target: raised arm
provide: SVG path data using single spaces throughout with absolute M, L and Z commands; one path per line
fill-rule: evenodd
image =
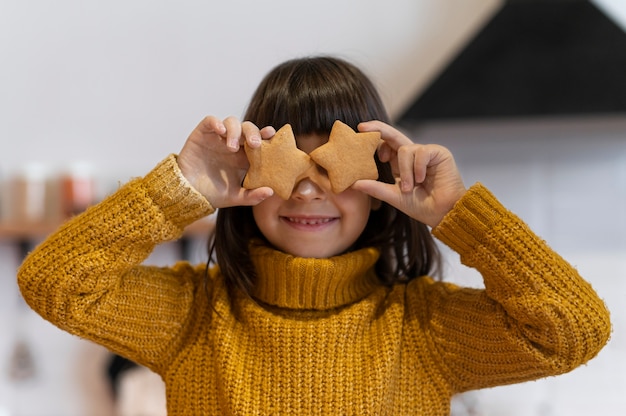
M 44 318 L 64 330 L 99 343 L 125 355 L 141 354 L 155 358 L 171 339 L 181 331 L 181 326 L 190 307 L 197 273 L 188 265 L 182 264 L 170 269 L 140 266 L 156 245 L 180 237 L 185 226 L 211 212 L 212 208 L 203 197 L 188 184 L 178 169 L 175 156 L 170 156 L 143 178 L 131 181 L 105 200 L 70 220 L 41 244 L 25 259 L 18 272 L 19 287 L 27 303 Z
M 610 316 L 605 304 L 592 288 L 567 261 L 555 252 L 522 221 L 514 214 L 504 208 L 494 196 L 480 184 L 475 184 L 433 231 L 434 235 L 460 254 L 462 263 L 479 271 L 484 278 L 485 290 L 459 288 L 452 285 L 432 285 L 428 299 L 429 325 L 436 350 L 457 391 L 519 382 L 569 372 L 597 355 L 609 339 L 611 331 Z
M 462 263 L 479 271 L 484 278 L 485 290 L 469 289 L 449 284 L 423 284 L 430 279 L 418 279 L 411 284 L 417 292 L 409 291 L 409 297 L 421 291 L 421 295 L 412 299 L 408 319 L 418 323 L 416 327 L 427 328 L 430 349 L 440 361 L 439 366 L 457 391 L 518 382 L 567 372 L 591 359 L 604 347 L 610 335 L 611 327 L 608 309 L 592 288 L 567 261 L 555 252 L 519 218 L 508 210 L 482 185 L 476 183 L 466 191 L 450 151 L 442 146 L 414 143 L 398 130 L 384 123 L 372 121 L 359 125 L 361 131 L 380 130 L 384 143 L 378 150 L 380 159 L 391 163 L 397 178 L 395 185 L 367 180 L 358 181 L 353 187 L 389 203 L 413 218 L 432 227 L 435 236 L 460 254 Z
M 158 244 L 179 238 L 187 225 L 221 207 L 256 203 L 272 193 L 270 188 L 243 189 L 240 184 L 247 167 L 247 160 L 241 145 L 245 140 L 252 144 L 274 133 L 272 128 L 260 130 L 250 123 L 241 123 L 233 117 L 222 121 L 209 115 L 192 131 L 179 154 L 168 157 L 144 177 L 129 182 L 108 198 L 67 222 L 29 255 L 18 270 L 18 283 L 26 302 L 43 317 L 64 330 L 99 343 L 125 355 L 130 355 L 145 363 L 155 359 L 184 330 L 188 313 L 193 306 L 195 291 L 204 275 L 204 265 L 197 268 L 183 262 L 170 268 L 145 267 L 141 265 Z

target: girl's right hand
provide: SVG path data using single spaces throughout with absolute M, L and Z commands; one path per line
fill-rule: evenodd
M 251 190 L 242 188 L 241 184 L 249 166 L 243 147 L 244 142 L 253 147 L 259 147 L 262 139 L 269 139 L 275 134 L 275 130 L 271 127 L 260 129 L 251 122 L 240 122 L 236 117 L 231 117 L 221 120 L 213 116 L 206 116 L 191 133 L 179 154 L 177 160 L 182 173 L 192 186 L 206 198 L 214 208 L 221 208 L 233 206 L 256 205 L 274 193 L 270 187 L 262 187 Z

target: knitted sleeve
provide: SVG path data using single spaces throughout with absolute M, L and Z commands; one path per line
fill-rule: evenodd
M 461 288 L 451 284 L 425 284 L 428 324 L 432 340 L 446 378 L 452 381 L 452 390 L 459 391 L 519 382 L 567 372 L 593 358 L 607 342 L 611 329 L 608 310 L 589 284 L 581 278 L 576 270 L 542 241 L 516 216 L 505 209 L 485 187 L 476 183 L 432 232 L 435 236 L 460 254 L 462 263 L 479 271 L 484 279 L 485 290 Z
M 146 364 L 154 362 L 169 342 L 177 337 L 183 329 L 186 315 L 190 309 L 198 272 L 188 264 L 182 262 L 171 268 L 140 266 L 157 244 L 180 237 L 186 225 L 210 213 L 213 209 L 203 196 L 192 188 L 179 171 L 175 155 L 170 155 L 143 178 L 132 180 L 106 199 L 66 223 L 29 254 L 18 271 L 18 283 L 25 301 L 45 319 L 62 329 L 105 346 L 112 350 Z

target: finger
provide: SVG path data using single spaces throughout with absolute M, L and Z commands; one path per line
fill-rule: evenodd
M 216 133 L 219 135 L 225 134 L 226 128 L 223 123 L 220 119 L 214 116 L 209 115 L 203 118 L 198 127 L 202 134 L 211 133 Z
M 240 202 L 236 205 L 245 206 L 252 206 L 256 205 L 260 203 L 269 197 L 273 195 L 274 191 L 268 187 L 258 187 L 260 188 L 250 189 L 241 188 L 239 196 Z
M 381 121 L 377 120 L 370 120 L 372 121 L 367 121 L 359 123 L 357 126 L 358 131 L 363 132 L 379 131 L 387 126 L 387 124 Z
M 403 192 L 409 192 L 415 187 L 415 168 L 416 164 L 415 155 L 416 151 L 414 146 L 403 146 L 398 149 L 397 158 L 400 180 L 400 187 Z
M 425 179 L 427 174 L 427 170 L 431 163 L 435 155 L 434 150 L 431 146 L 420 146 L 417 150 L 414 155 L 414 179 L 416 183 L 423 183 Z
M 386 142 L 384 142 L 379 146 L 378 151 L 378 156 L 380 161 L 384 163 L 386 163 L 390 161 L 392 157 L 393 153 L 393 151 Z
M 259 128 L 253 123 L 248 121 L 242 122 L 242 130 L 243 136 L 247 144 L 252 147 L 256 147 L 260 146 L 261 142 L 261 134 Z
M 240 140 L 242 136 L 242 126 L 239 120 L 235 117 L 230 117 L 226 118 L 223 122 L 226 128 L 226 136 L 225 136 L 227 148 L 234 152 L 238 151 L 240 147 Z
M 261 134 L 262 139 L 269 139 L 273 137 L 276 133 L 276 131 L 274 127 L 270 126 L 265 126 L 267 127 L 262 128 L 260 132 Z
M 365 179 L 356 181 L 352 186 L 352 189 L 365 193 L 376 199 L 386 202 L 393 206 L 398 207 L 399 193 L 397 184 L 390 184 L 374 180 Z
M 386 123 L 376 120 L 373 121 L 363 122 L 358 125 L 358 131 L 364 132 L 379 131 L 381 134 L 381 138 L 389 145 L 391 149 L 396 150 L 401 146 L 414 143 L 413 141 L 400 131 Z

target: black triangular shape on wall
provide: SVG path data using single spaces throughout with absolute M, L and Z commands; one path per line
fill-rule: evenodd
M 508 1 L 468 45 L 418 98 L 399 119 L 399 124 L 409 125 L 428 120 L 453 119 L 584 115 L 626 112 L 626 33 L 601 11 L 588 1 L 518 1 Z

